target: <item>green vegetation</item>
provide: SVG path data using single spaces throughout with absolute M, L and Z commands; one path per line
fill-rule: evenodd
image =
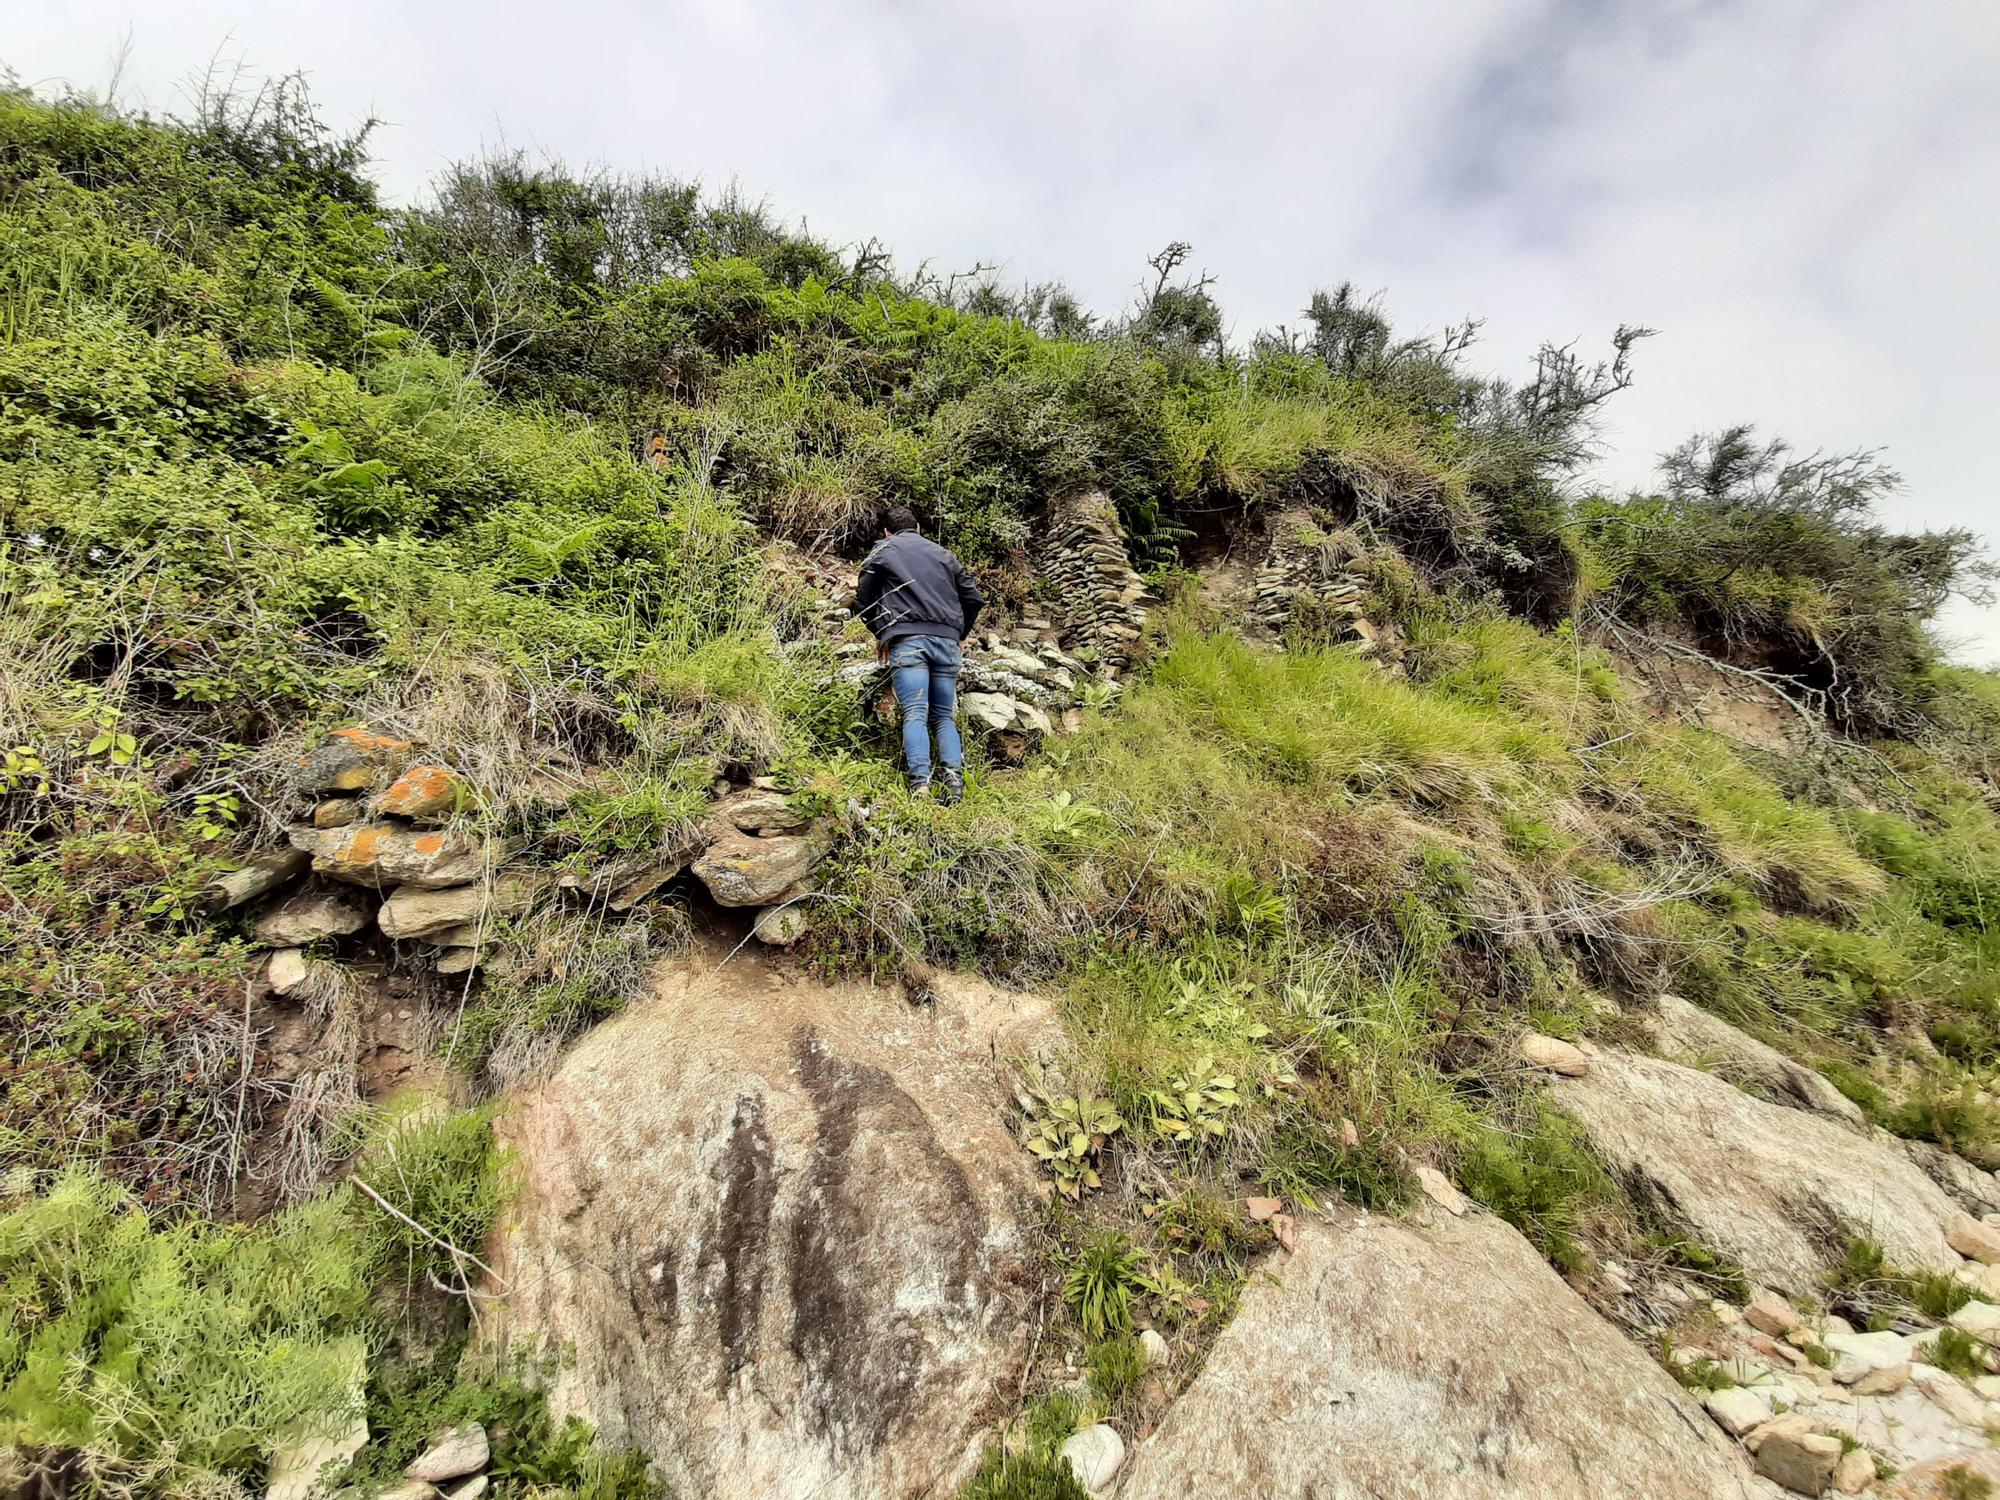
M 1062 1442 L 1078 1429 L 1084 1416 L 1083 1404 L 1071 1393 L 1057 1391 L 1031 1404 L 1020 1420 L 1008 1428 L 987 1451 L 977 1472 L 960 1493 L 961 1500 L 1087 1500 L 1087 1495 L 1067 1461 L 1056 1456 Z
M 1122 1235 L 1108 1230 L 1092 1238 L 1073 1259 L 1064 1282 L 1063 1295 L 1088 1336 L 1102 1340 L 1107 1334 L 1127 1334 L 1132 1326 L 1132 1309 L 1135 1296 L 1148 1287 L 1144 1258 Z
M 1830 1292 L 1837 1303 L 1860 1322 L 1873 1329 L 1911 1318 L 1938 1324 L 1976 1297 L 1973 1290 L 1949 1275 L 1932 1272 L 1905 1272 L 1889 1266 L 1879 1243 L 1858 1238 L 1847 1243 L 1841 1263 L 1830 1279 Z M 1943 1333 L 1954 1340 L 1962 1336 L 1947 1328 Z
M 364 1324 L 372 1270 L 343 1203 L 323 1199 L 249 1229 L 187 1220 L 155 1226 L 121 1189 L 85 1169 L 76 1167 L 37 1197 L 11 1203 L 0 1218 L 0 1293 L 6 1316 L 0 1342 L 0 1441 L 29 1450 L 83 1454 L 91 1484 L 105 1488 L 152 1479 L 168 1490 L 197 1487 L 204 1477 L 256 1472 L 273 1434 L 322 1415 L 346 1387 L 353 1352 L 344 1345 Z
M 819 876 L 811 956 L 828 967 L 967 965 L 1059 994 L 1073 1054 L 1022 1095 L 1021 1140 L 1055 1177 L 1066 1298 L 1102 1403 L 1131 1391 L 1134 1314 L 1217 1323 L 1280 1229 L 1243 1211 L 1249 1189 L 1300 1206 L 1402 1203 L 1414 1164 L 1435 1163 L 1572 1271 L 1626 1206 L 1576 1138 L 1504 1062 L 1523 1028 L 1580 1037 L 1613 999 L 1673 989 L 1831 1076 L 1886 1128 L 2000 1162 L 2000 940 L 1988 891 L 2000 888 L 2000 685 L 1939 661 L 1925 626 L 1946 592 L 1984 577 L 1967 536 L 1894 536 L 1868 510 L 1895 482 L 1868 454 L 1803 458 L 1735 429 L 1672 454 L 1656 495 L 1574 497 L 1594 412 L 1628 382 L 1639 329 L 1619 329 L 1602 364 L 1551 347 L 1519 385 L 1468 368 L 1469 328 L 1402 340 L 1349 286 L 1314 295 L 1305 327 L 1232 349 L 1210 289 L 1172 245 L 1126 316 L 1094 320 L 1061 291 L 900 277 L 876 245 L 840 251 L 676 180 L 580 178 L 509 155 L 456 167 L 420 207 L 385 210 L 362 175 L 365 143 L 328 133 L 292 85 L 175 124 L 0 91 L 0 879 L 1 1153 L 29 1169 L 4 1223 L 3 1439 L 87 1461 L 97 1491 L 248 1481 L 351 1338 L 381 1348 L 396 1308 L 463 1288 L 505 1185 L 482 1110 L 367 1128 L 348 1055 L 284 1119 L 284 1213 L 224 1228 L 273 1099 L 251 1083 L 244 924 L 198 911 L 202 883 L 276 838 L 286 768 L 331 724 L 384 722 L 478 774 L 456 817 L 553 875 L 685 852 L 717 774 L 770 774 L 813 811 L 867 810 Z M 800 580 L 797 549 L 854 550 L 883 502 L 906 503 L 979 569 L 1003 623 L 1042 606 L 1032 546 L 1049 503 L 1093 487 L 1112 497 L 1134 556 L 1164 592 L 1138 671 L 1015 770 L 984 762 L 957 808 L 901 799 L 888 741 L 855 701 Z M 688 916 L 666 901 L 619 922 L 572 906 L 505 925 L 490 976 L 419 996 L 476 1092 L 506 1087 L 637 993 L 649 958 L 688 939 Z M 500 1486 L 634 1495 L 644 1476 L 536 1411 L 518 1373 L 481 1369 L 448 1338 L 369 1386 L 388 1467 L 428 1422 L 476 1416 L 502 1426 Z M 1384 647 L 1370 658 L 1313 618 L 1270 650 L 1204 589 L 1203 548 L 1284 508 L 1351 542 Z M 1626 686 L 1651 651 L 1754 675 L 1797 705 L 1803 753 L 1781 759 L 1656 717 Z M 1073 1495 L 1051 1454 L 1080 1413 L 1055 1400 L 993 1449 L 972 1494 Z M 1845 1290 L 1939 1317 L 1955 1291 L 1874 1265 Z M 1671 1239 L 1655 1250 L 1722 1288 L 1736 1273 Z M 323 994 L 314 1019 L 352 1039 L 342 996 Z
M 219 1493 L 261 1481 L 270 1453 L 286 1437 L 336 1427 L 362 1400 L 366 1355 L 434 1301 L 433 1288 L 462 1289 L 473 1262 L 461 1246 L 481 1244 L 501 1204 L 500 1175 L 485 1112 L 429 1112 L 388 1117 L 359 1155 L 352 1182 L 251 1226 L 151 1217 L 121 1188 L 90 1168 L 71 1167 L 39 1194 L 14 1196 L 0 1214 L 0 1443 L 59 1463 L 93 1492 Z M 369 1396 L 370 1465 L 402 1467 L 444 1419 L 503 1418 L 506 1434 L 494 1477 L 504 1493 L 555 1488 L 600 1500 L 647 1495 L 641 1463 L 592 1451 L 588 1429 L 552 1426 L 542 1399 L 507 1381 L 460 1387 L 445 1380 Z M 464 1347 L 462 1302 L 444 1323 L 461 1331 L 442 1342 L 454 1354 Z

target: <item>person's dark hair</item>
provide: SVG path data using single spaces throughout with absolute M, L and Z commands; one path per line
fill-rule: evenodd
M 894 506 L 883 509 L 880 516 L 880 525 L 882 530 L 892 534 L 909 531 L 913 532 L 921 530 L 913 510 L 906 506 Z

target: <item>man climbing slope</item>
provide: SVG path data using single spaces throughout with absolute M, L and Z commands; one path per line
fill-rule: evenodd
M 898 505 L 882 512 L 881 538 L 862 565 L 853 610 L 876 638 L 880 658 L 888 664 L 900 710 L 909 784 L 913 795 L 928 795 L 932 777 L 931 735 L 934 731 L 945 802 L 957 803 L 964 791 L 962 742 L 954 720 L 958 679 L 962 668 L 961 644 L 972 629 L 984 601 L 980 591 L 954 553 L 922 536 L 912 510 Z

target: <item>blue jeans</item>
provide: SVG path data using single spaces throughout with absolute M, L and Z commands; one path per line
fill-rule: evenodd
M 914 785 L 928 783 L 932 776 L 931 735 L 935 731 L 939 761 L 948 773 L 962 769 L 963 755 L 961 738 L 954 720 L 957 685 L 962 663 L 959 642 L 943 636 L 917 635 L 897 640 L 889 649 L 888 663 L 902 716 L 902 730 L 909 778 Z

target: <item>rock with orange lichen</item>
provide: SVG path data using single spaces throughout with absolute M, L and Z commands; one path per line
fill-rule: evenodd
M 376 800 L 375 809 L 381 815 L 423 820 L 447 816 L 470 801 L 470 788 L 447 767 L 431 762 L 422 762 L 408 767 Z
M 334 730 L 320 747 L 298 760 L 293 779 L 299 791 L 315 795 L 364 791 L 392 780 L 414 752 L 409 741 L 375 732 L 365 726 L 349 726 Z
M 348 883 L 379 888 L 401 885 L 440 889 L 479 881 L 504 861 L 505 850 L 497 841 L 481 840 L 443 831 L 422 831 L 385 823 L 363 823 L 330 830 L 299 826 L 288 830 L 292 845 L 311 854 L 315 872 Z

